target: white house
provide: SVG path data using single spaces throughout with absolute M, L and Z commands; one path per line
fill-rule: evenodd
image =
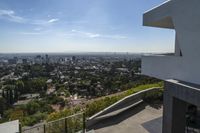
M 175 30 L 176 34 L 175 47 L 174 55 L 167 55 L 147 56 L 142 58 L 142 72 L 143 74 L 155 77 L 166 80 L 167 79 L 176 79 L 193 83 L 200 84 L 200 70 L 199 72 L 200 64 L 200 35 L 200 0 L 169 0 L 159 6 L 152 9 L 143 14 L 143 25 L 148 26 L 161 28 L 165 28 Z
M 174 49 L 174 54 L 162 55 L 146 56 L 142 57 L 142 74 L 154 77 L 161 79 L 165 81 L 164 89 L 163 126 L 163 133 L 191 133 L 191 131 L 194 133 L 200 132 L 200 115 L 199 117 L 200 112 L 199 107 L 200 109 L 200 0 L 169 0 L 158 6 L 144 13 L 143 18 L 143 25 L 148 26 L 175 30 L 176 36 Z

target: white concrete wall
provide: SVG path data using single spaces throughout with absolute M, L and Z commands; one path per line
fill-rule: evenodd
M 159 91 L 159 88 L 155 87 L 157 88 L 150 88 L 133 94 L 122 99 L 106 108 L 99 112 L 89 118 L 88 119 L 86 124 L 88 128 L 89 127 L 104 119 L 117 115 L 135 106 L 137 106 L 137 105 L 142 103 L 143 101 L 143 97 L 147 94 L 153 92 Z
M 200 24 L 200 0 L 170 0 L 159 6 L 149 11 L 144 14 L 144 20 L 143 24 L 146 26 L 175 29 L 176 33 L 176 45 L 175 52 L 176 50 L 175 56 L 160 56 L 142 57 L 142 72 L 143 74 L 151 76 L 162 79 L 176 79 L 180 80 L 194 83 L 199 84 L 200 82 Z M 179 55 L 181 50 L 182 56 Z
M 1 124 L 0 125 L 0 133 L 19 133 L 19 121 L 17 120 L 9 122 L 8 122 Z

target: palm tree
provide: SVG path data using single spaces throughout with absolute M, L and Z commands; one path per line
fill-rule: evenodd
M 8 104 L 13 104 L 17 98 L 15 97 L 19 97 L 14 94 L 17 92 L 17 91 L 15 86 L 13 85 L 6 85 L 3 89 L 3 93 L 4 97 L 6 100 Z

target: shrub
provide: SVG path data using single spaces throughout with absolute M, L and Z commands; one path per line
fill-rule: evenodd
M 144 101 L 149 103 L 157 101 L 162 101 L 163 99 L 163 89 L 158 89 L 157 91 L 153 91 L 145 94 L 143 97 L 143 99 Z
M 35 125 L 35 124 L 40 122 L 40 121 L 45 119 L 47 116 L 47 114 L 45 113 L 41 113 L 39 112 L 35 114 L 30 116 L 23 117 L 23 119 L 21 121 L 22 125 L 31 126 Z
M 74 114 L 72 109 L 67 109 L 63 110 L 59 112 L 54 112 L 48 115 L 47 119 L 45 120 L 49 121 L 52 121 L 60 118 L 69 116 L 73 114 Z
M 138 92 L 143 90 L 155 87 L 162 87 L 164 83 L 160 82 L 156 84 L 154 84 L 140 85 L 140 86 L 130 89 L 124 92 L 119 94 L 119 95 L 110 96 L 103 98 L 99 100 L 94 101 L 86 105 L 86 110 L 85 108 L 86 116 L 89 117 L 95 114 L 109 106 L 120 100 L 125 97 Z M 159 93 L 155 93 L 155 96 L 154 97 L 157 98 L 160 94 L 161 96 L 161 92 L 159 90 Z M 151 97 L 152 101 L 153 99 L 153 97 Z M 148 98 L 148 97 L 149 96 L 145 97 Z M 152 96 L 154 95 L 153 93 Z M 150 97 L 150 94 L 149 95 Z
M 104 109 L 120 100 L 125 97 L 138 92 L 143 90 L 155 87 L 162 87 L 163 85 L 163 83 L 161 82 L 154 84 L 141 85 L 139 86 L 123 92 L 112 96 L 109 96 L 90 102 L 86 105 L 84 109 L 86 114 L 86 117 L 89 117 L 95 114 Z M 47 118 L 47 121 L 50 121 L 55 120 L 60 118 L 69 116 L 76 113 L 82 109 L 71 108 L 73 109 L 66 109 L 62 111 L 58 112 L 51 113 Z M 159 90 L 159 93 L 155 93 L 156 96 L 154 97 L 158 97 L 161 94 Z M 150 93 L 149 96 L 146 95 L 145 99 L 150 98 Z M 153 93 L 152 95 L 154 95 Z

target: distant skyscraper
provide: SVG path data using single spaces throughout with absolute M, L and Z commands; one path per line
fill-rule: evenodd
M 12 59 L 8 59 L 8 63 L 11 64 L 17 64 L 18 59 L 19 58 L 15 57 Z
M 49 62 L 49 57 L 47 53 L 45 56 L 46 63 L 48 64 Z
M 25 64 L 29 63 L 28 62 L 27 59 L 22 59 L 22 63 Z
M 72 56 L 72 61 L 75 61 L 76 59 L 76 57 L 74 56 Z

